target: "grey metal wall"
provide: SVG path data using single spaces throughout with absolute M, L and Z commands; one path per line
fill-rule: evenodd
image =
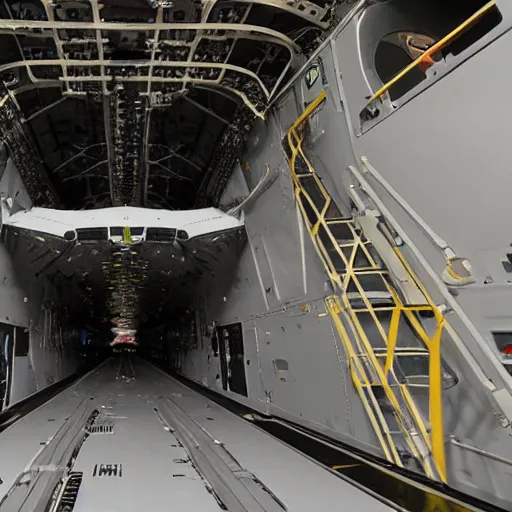
M 0 302 L 2 305 L 0 312 L 0 321 L 21 326 L 28 327 L 29 317 L 29 307 L 24 301 L 25 295 L 16 276 L 9 256 L 4 246 L 0 243 Z M 30 207 L 31 203 L 27 193 L 19 175 L 10 158 L 0 179 L 0 194 L 13 198 L 13 209 L 17 209 Z
M 512 330 L 512 289 L 502 263 L 510 249 L 510 231 L 508 221 L 512 206 L 507 197 L 512 184 L 509 163 L 511 156 L 502 99 L 512 75 L 503 63 L 511 45 L 512 35 L 508 32 L 428 88 L 359 137 L 352 136 L 356 157 L 366 156 L 387 180 L 440 236 L 447 240 L 457 253 L 469 258 L 474 270 L 476 283 L 460 290 L 455 299 L 494 351 L 491 331 Z M 509 508 L 512 494 L 508 487 L 512 465 L 512 448 L 510 444 L 510 427 L 505 428 L 493 414 L 492 406 L 454 345 L 444 345 L 443 355 L 457 371 L 461 382 L 444 396 L 449 482 L 467 492 Z M 360 26 L 355 20 L 338 38 L 332 48 L 343 77 L 340 89 L 345 96 L 346 122 L 357 133 L 360 108 L 372 92 L 366 82 L 357 45 L 352 44 Z M 382 187 L 374 184 L 386 204 L 439 275 L 445 262 L 439 252 L 414 225 Z M 485 362 L 486 356 L 479 346 L 470 343 L 472 336 L 464 336 L 470 349 L 487 370 L 496 385 L 511 386 Z M 461 336 L 466 332 L 457 318 L 449 317 L 455 328 L 460 327 Z M 485 457 L 470 448 L 481 449 L 488 453 Z M 342 176 L 336 181 L 342 189 Z M 418 265 L 418 273 L 427 279 Z M 459 439 L 464 446 L 451 442 Z M 490 276 L 493 282 L 483 284 Z M 444 302 L 438 294 L 438 303 Z
M 347 372 L 346 357 L 327 317 L 322 298 L 329 294 L 326 277 L 296 210 L 289 174 L 280 145 L 282 135 L 308 103 L 325 88 L 328 100 L 316 121 L 313 147 L 308 148 L 317 171 L 334 197 L 347 205 L 348 165 L 359 166 L 364 155 L 423 217 L 458 253 L 471 259 L 478 282 L 461 290 L 455 298 L 479 335 L 484 337 L 493 351 L 491 330 L 512 330 L 512 287 L 501 263 L 511 245 L 509 223 L 512 206 L 510 201 L 512 146 L 508 141 L 506 92 L 512 77 L 507 61 L 512 38 L 509 32 L 487 46 L 473 47 L 464 63 L 427 87 L 375 126 L 360 135 L 359 112 L 373 92 L 360 57 L 359 36 L 362 16 L 355 18 L 320 54 L 326 75 L 310 89 L 300 79 L 268 120 L 265 128 L 260 126 L 241 167 L 234 175 L 224 198 L 227 203 L 253 189 L 267 161 L 278 177 L 274 183 L 245 213 L 250 243 L 238 264 L 228 262 L 225 274 L 204 285 L 205 317 L 208 325 L 243 322 L 249 397 L 245 398 L 221 389 L 218 358 L 214 357 L 207 336 L 182 358 L 183 374 L 252 407 L 293 420 L 380 453 Z M 511 505 L 512 450 L 510 424 L 496 416 L 489 394 L 461 355 L 460 349 L 448 336 L 442 347 L 444 360 L 455 370 L 460 382 L 443 395 L 449 485 L 509 509 Z M 383 201 L 437 274 L 441 274 L 446 260 L 381 186 L 371 182 Z M 511 380 L 498 367 L 459 315 L 448 318 L 460 340 L 472 352 L 496 386 L 510 389 Z M 442 292 L 412 253 L 406 251 L 412 265 L 428 287 L 437 304 L 446 302 Z M 285 376 L 276 370 L 277 358 L 289 362 Z M 506 6 L 503 10 L 505 25 L 509 20 Z M 483 284 L 490 275 L 493 283 Z
M 27 287 L 23 288 L 19 278 L 16 274 L 11 259 L 4 246 L 0 242 L 0 321 L 14 325 L 29 328 L 30 334 L 29 355 L 24 357 L 15 357 L 11 386 L 10 405 L 72 374 L 76 369 L 77 360 L 71 355 L 63 352 L 50 352 L 41 346 L 41 339 L 43 327 L 42 307 L 44 294 L 43 283 L 32 279 Z M 9 159 L 0 180 L 0 193 L 6 198 L 11 198 L 13 203 L 13 212 L 32 207 L 30 199 L 13 162 Z
M 274 182 L 254 203 L 244 209 L 248 243 L 239 261 L 226 261 L 221 273 L 204 282 L 198 308 L 204 307 L 207 326 L 241 322 L 243 327 L 248 399 L 221 388 L 219 358 L 214 356 L 208 335 L 204 336 L 183 358 L 182 374 L 257 409 L 296 421 L 377 454 L 380 450 L 371 427 L 366 423 L 362 404 L 352 388 L 345 355 L 333 329 L 322 298 L 330 294 L 330 285 L 304 226 L 293 195 L 293 186 L 280 141 L 285 130 L 297 116 L 298 109 L 292 94 L 287 106 L 268 119 L 266 127 L 261 127 L 251 140 L 242 167 L 236 169 L 222 201 L 228 204 L 238 197 L 244 197 L 264 173 L 266 162 L 270 166 Z M 277 360 L 286 361 L 288 369 L 283 375 L 276 365 Z
M 509 66 L 504 65 L 509 55 L 512 35 L 508 32 L 470 58 L 459 67 L 439 80 L 359 137 L 352 137 L 357 157 L 366 156 L 389 182 L 416 210 L 431 227 L 453 246 L 457 253 L 469 258 L 477 278 L 476 285 L 463 290 L 458 298 L 474 322 L 491 343 L 490 330 L 512 330 L 512 316 L 510 312 L 512 301 L 511 274 L 506 272 L 502 264 L 510 250 L 511 239 L 509 218 L 512 213 L 509 191 L 512 187 L 512 176 L 509 163 L 512 157 L 512 147 L 509 142 L 507 107 L 503 100 L 507 96 L 512 74 Z M 356 133 L 359 128 L 359 113 L 371 91 L 361 64 L 359 48 L 353 44 L 360 26 L 354 20 L 336 41 L 334 51 L 339 62 L 350 120 Z M 497 2 L 504 16 L 503 25 L 512 23 L 510 8 L 505 2 Z M 483 280 L 490 276 L 493 282 L 484 285 Z M 480 311 L 484 302 L 486 311 Z

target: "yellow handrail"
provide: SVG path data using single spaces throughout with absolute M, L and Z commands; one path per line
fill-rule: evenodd
M 401 71 L 393 78 L 378 90 L 372 97 L 368 103 L 371 103 L 378 98 L 410 71 L 426 58 L 434 54 L 464 30 L 496 5 L 496 1 L 492 0 L 486 4 L 451 32 L 428 49 L 420 56 Z

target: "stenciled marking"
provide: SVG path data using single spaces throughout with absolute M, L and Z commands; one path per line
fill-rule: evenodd
M 94 477 L 102 477 L 106 476 L 113 477 L 122 477 L 122 464 L 95 464 L 92 475 Z

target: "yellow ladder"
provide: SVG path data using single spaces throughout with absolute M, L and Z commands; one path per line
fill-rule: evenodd
M 306 136 L 308 120 L 326 99 L 325 90 L 312 102 L 287 132 L 284 145 L 295 190 L 295 197 L 314 246 L 323 263 L 334 289 L 334 294 L 326 299 L 326 306 L 347 353 L 352 380 L 387 459 L 401 468 L 412 456 L 430 478 L 446 481 L 446 476 L 442 411 L 442 383 L 440 346 L 445 320 L 397 246 L 393 248 L 410 281 L 424 299 L 422 305 L 408 305 L 404 303 L 391 275 L 384 267 L 370 240 L 366 238 L 354 218 L 344 218 L 319 178 L 313 166 L 304 153 L 302 143 Z M 396 357 L 407 357 L 413 355 L 428 358 L 429 416 L 429 429 L 413 400 L 409 387 L 397 376 Z M 421 346 L 397 348 L 397 339 L 407 325 L 407 334 L 422 342 Z M 428 314 L 435 323 L 435 333 L 429 336 L 419 314 Z M 364 327 L 372 324 L 374 336 L 370 339 Z M 389 327 L 384 326 L 382 315 L 389 317 Z M 397 445 L 397 434 L 401 444 Z

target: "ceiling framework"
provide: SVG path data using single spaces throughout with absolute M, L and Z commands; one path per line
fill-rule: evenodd
M 2 93 L 2 117 L 13 111 L 17 119 L 13 134 L 2 133 L 21 172 L 38 176 L 31 194 L 36 205 L 58 205 L 70 209 L 87 209 L 118 205 L 145 206 L 154 208 L 183 209 L 215 203 L 241 151 L 255 118 L 263 117 L 267 104 L 334 22 L 337 0 L 175 0 L 63 0 L 59 2 L 47 0 L 0 0 L 0 78 L 8 90 Z
M 53 207 L 58 206 L 58 199 L 48 180 L 46 173 L 42 166 L 36 150 L 34 142 L 23 126 L 23 121 L 21 112 L 18 106 L 7 93 L 5 86 L 0 83 L 0 95 L 3 88 L 3 96 L 0 102 L 0 139 L 10 148 L 12 157 L 30 194 L 33 200 L 47 207 Z

